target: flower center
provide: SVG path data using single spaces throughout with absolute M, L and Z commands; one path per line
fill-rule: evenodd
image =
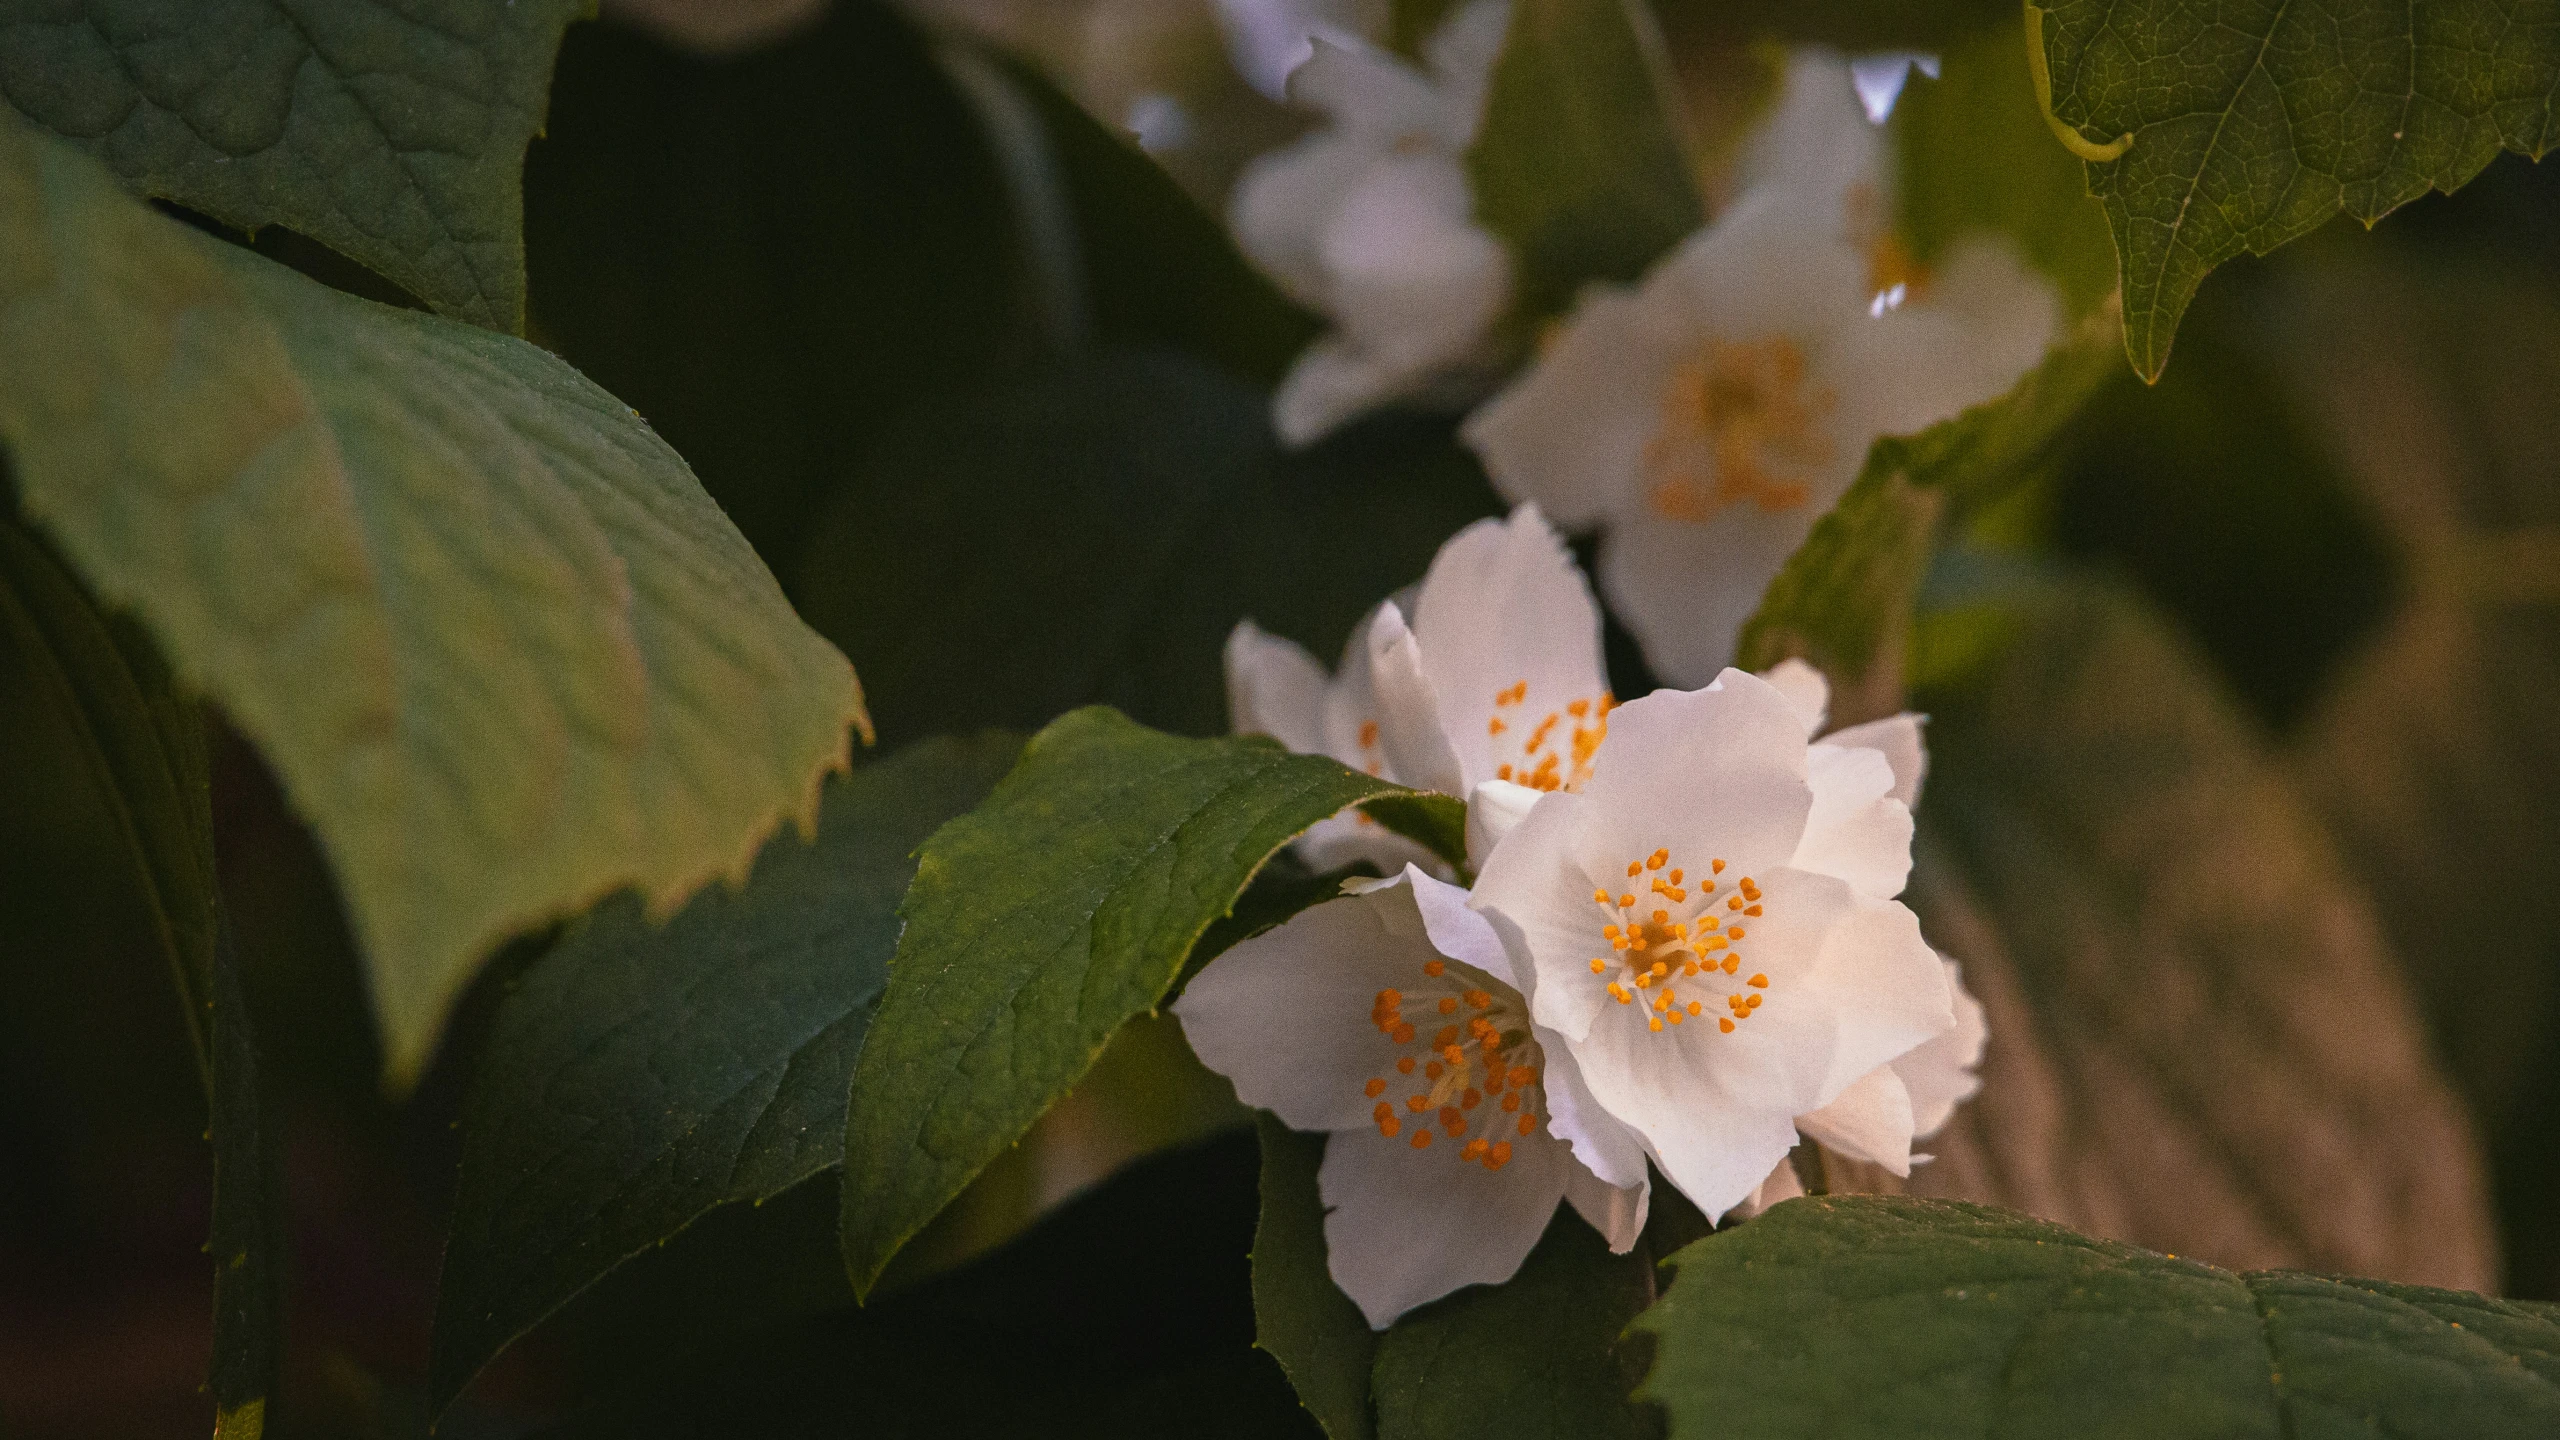
M 1534 1134 L 1542 1108 L 1542 1052 L 1532 1037 L 1524 1005 L 1512 991 L 1477 988 L 1437 958 L 1424 963 L 1415 990 L 1383 989 L 1377 995 L 1370 1020 L 1397 1051 L 1390 1072 L 1368 1078 L 1363 1093 L 1376 1103 L 1371 1116 L 1381 1135 L 1394 1139 L 1411 1127 L 1410 1147 L 1421 1151 L 1433 1146 L 1435 1122 L 1463 1161 L 1497 1171 L 1512 1159 L 1512 1138 Z
M 1706 523 L 1731 506 L 1748 503 L 1767 514 L 1803 507 L 1810 500 L 1809 472 L 1833 459 L 1833 443 L 1815 427 L 1836 403 L 1832 393 L 1809 385 L 1805 357 L 1793 342 L 1780 335 L 1751 342 L 1709 341 L 1699 355 L 1675 368 L 1662 393 L 1662 426 L 1645 450 L 1645 468 L 1652 482 L 1646 502 L 1658 515 L 1690 523 Z
M 1500 762 L 1495 777 L 1541 791 L 1578 789 L 1589 777 L 1593 758 L 1607 731 L 1607 716 L 1617 703 L 1605 689 L 1596 697 L 1572 697 L 1560 711 L 1550 710 L 1532 724 L 1526 704 L 1529 682 L 1524 678 L 1496 693 L 1488 721 L 1488 735 L 1495 740 L 1497 757 L 1509 744 L 1505 735 L 1518 736 L 1519 758 Z
M 1724 859 L 1710 859 L 1708 873 L 1692 877 L 1660 850 L 1627 864 L 1622 889 L 1595 888 L 1593 900 L 1609 918 L 1599 933 L 1613 953 L 1589 961 L 1592 974 L 1603 979 L 1610 997 L 1623 1005 L 1645 1004 L 1649 1031 L 1658 1033 L 1718 1008 L 1718 1031 L 1728 1034 L 1759 1009 L 1770 979 L 1758 971 L 1741 978 L 1745 961 L 1737 948 L 1764 911 L 1765 896 L 1752 877 L 1742 875 L 1729 892 L 1717 878 L 1728 868 Z

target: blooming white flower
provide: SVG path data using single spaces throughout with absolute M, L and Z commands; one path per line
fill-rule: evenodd
M 1870 124 L 1882 125 L 1890 116 L 1906 84 L 1909 72 L 1915 69 L 1933 80 L 1941 74 L 1941 58 L 1934 53 L 1910 51 L 1887 51 L 1853 57 L 1849 63 L 1854 87 Z
M 1857 476 L 1876 438 L 1913 433 L 2005 392 L 2046 353 L 2060 322 L 2054 290 L 1998 241 L 1969 237 L 1922 271 L 1891 232 L 1886 140 L 1866 121 L 1845 62 L 1811 51 L 1792 61 L 1781 100 L 1745 150 L 1739 200 L 1655 267 L 1637 290 L 1593 290 L 1523 377 L 1468 418 L 1463 433 L 1506 496 L 1537 500 L 1560 526 L 1603 529 L 1600 587 L 1637 637 L 1656 672 L 1677 685 L 1703 684 L 1730 658 L 1738 631 L 1790 554 Z
M 1354 768 L 1403 784 L 1469 798 L 1493 782 L 1492 805 L 1509 814 L 1526 808 L 1520 796 L 1570 786 L 1587 776 L 1613 704 L 1602 669 L 1600 612 L 1574 559 L 1532 503 L 1505 519 L 1477 521 L 1444 543 L 1411 600 L 1412 622 L 1397 599 L 1384 601 L 1356 631 L 1337 675 L 1330 677 L 1305 649 L 1243 622 L 1229 638 L 1226 659 L 1232 719 L 1238 731 L 1269 734 L 1295 751 L 1326 754 Z M 1433 864 L 1417 847 L 1352 811 L 1325 821 L 1299 840 L 1301 858 L 1320 870 L 1367 858 L 1389 872 L 1409 861 Z M 1497 830 L 1478 825 L 1471 858 L 1481 859 Z
M 1890 1156 L 1897 1132 L 1907 1161 L 1913 1101 L 1890 1063 L 1957 1027 L 1947 971 L 1904 906 L 1873 892 L 1908 873 L 1909 818 L 1883 754 L 1861 747 L 1818 758 L 1802 711 L 1770 683 L 1731 669 L 1702 691 L 1660 692 L 1616 709 L 1608 743 L 1582 790 L 1545 794 L 1487 857 L 1470 903 L 1494 922 L 1532 999 L 1532 1016 L 1564 1045 L 1596 1105 L 1641 1137 L 1643 1151 L 1712 1218 L 1760 1193 L 1797 1139 L 1800 1116 L 1871 1155 Z
M 1463 158 L 1481 120 L 1490 73 L 1508 23 L 1509 0 L 1470 0 L 1429 37 L 1422 70 L 1385 51 L 1316 37 L 1310 58 L 1289 75 L 1288 93 L 1295 102 L 1324 113 L 1330 124 L 1249 166 L 1238 181 L 1230 218 L 1241 247 L 1295 298 L 1327 317 L 1334 328 L 1302 353 L 1274 397 L 1274 428 L 1291 446 L 1309 444 L 1372 405 L 1425 392 L 1447 372 L 1479 358 L 1510 294 L 1510 259 L 1500 242 L 1476 224 Z
M 1622 1253 L 1642 1230 L 1649 1192 L 1640 1148 L 1630 1134 L 1591 1104 L 1567 1052 L 1533 1021 L 1526 984 L 1490 924 L 1467 906 L 1465 892 L 1409 867 L 1391 880 L 1367 882 L 1223 953 L 1195 977 L 1172 1007 L 1197 1055 L 1234 1082 L 1239 1097 L 1298 1129 L 1330 1132 L 1319 1176 L 1330 1274 L 1377 1329 L 1414 1307 L 1471 1283 L 1499 1283 L 1514 1274 L 1564 1198 Z M 1585 1148 L 1616 1157 L 1615 1184 L 1575 1157 Z

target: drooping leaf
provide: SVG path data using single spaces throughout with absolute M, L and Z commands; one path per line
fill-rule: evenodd
M 765 571 L 676 457 L 633 413 L 545 352 L 510 337 L 345 296 L 154 214 L 81 154 L 0 119 L 0 436 L 12 449 L 26 507 L 103 597 L 140 615 L 182 675 L 216 700 L 260 749 L 328 851 L 366 956 L 394 1083 L 416 1074 L 455 995 L 496 940 L 629 884 L 667 906 L 719 873 L 740 871 L 781 818 L 812 813 L 820 774 L 843 761 L 861 693 L 844 659 L 798 621 Z
M 1256 1345 L 1279 1361 L 1303 1406 L 1322 1426 L 1329 1440 L 1370 1440 L 1378 1433 L 1371 1406 L 1371 1372 L 1380 1341 L 1355 1304 L 1333 1281 L 1328 1271 L 1317 1177 L 1326 1137 L 1292 1131 L 1267 1112 L 1256 1117 L 1262 1156 L 1259 1217 L 1253 1240 L 1252 1271 Z
M 2146 381 L 2161 374 L 2181 315 L 2208 272 L 2245 250 L 2262 255 L 2344 211 L 2369 224 L 2432 189 L 2449 191 L 2468 181 L 2503 148 L 2538 158 L 2560 138 L 2560 12 L 2544 0 L 2432 0 L 2424 5 L 2348 0 L 2309 5 L 2273 0 L 2207 7 L 2178 0 L 2057 0 L 2042 9 L 2041 44 L 2032 59 L 2050 77 L 2050 114 L 2089 159 L 2088 189 L 2103 200 L 2120 255 L 2126 354 Z
M 1508 244 L 1514 264 L 1516 304 L 1523 315 L 1536 319 L 1565 311 L 1583 285 L 1594 281 L 1633 282 L 1654 261 L 1705 222 L 1692 149 L 1658 28 L 1643 0 L 1515 0 L 1510 29 L 1492 75 L 1482 125 L 1467 158 L 1478 221 Z
M 1100 708 L 1074 711 L 1045 728 L 984 806 L 940 829 L 926 845 L 900 914 L 905 926 L 884 997 L 855 1069 L 845 1131 L 844 1254 L 857 1294 L 869 1291 L 893 1254 L 1080 1077 L 1121 1024 L 1158 1003 L 1208 924 L 1227 912 L 1270 854 L 1320 818 L 1398 788 L 1316 756 L 1292 755 L 1261 739 L 1186 740 L 1150 731 Z
M 245 230 L 284 225 L 365 264 L 449 317 L 515 334 L 525 315 L 520 169 L 528 140 L 541 128 L 554 55 L 566 25 L 590 7 L 577 0 L 346 0 L 320 5 L 283 0 L 7 0 L 0 4 L 0 96 L 18 111 L 82 146 L 139 194 L 171 200 Z
M 1894 113 L 1899 233 L 1920 265 L 1931 263 L 1959 238 L 1986 233 L 2004 242 L 2057 289 L 2067 328 L 2043 361 L 2006 394 L 1910 437 L 1888 437 L 1873 446 L 1858 480 L 1789 560 L 1740 636 L 1740 664 L 1761 669 L 1790 654 L 1805 655 L 1844 682 L 1864 675 L 1903 623 L 1948 508 L 1959 514 L 1997 500 L 2038 469 L 2066 424 L 2117 374 L 2112 270 L 2098 208 L 2082 191 L 2074 161 L 2053 151 L 2015 58 L 2016 26 L 1976 34 L 1943 56 L 1940 80 L 1912 79 Z
M 1639 1396 L 1667 1410 L 1672 1440 L 1743 1435 L 1760 1440 L 1927 1435 L 1954 1440 L 2023 1435 L 2301 1440 L 2382 1434 L 2414 1440 L 2479 1440 L 2547 1434 L 2560 1425 L 2560 1324 L 2551 1312 L 2465 1292 L 2282 1272 L 2233 1273 L 2190 1259 L 2152 1254 L 1988 1207 L 1902 1198 L 1833 1196 L 1798 1199 L 1674 1254 L 1677 1282 L 1637 1323 L 1659 1346 Z
M 628 895 L 603 906 L 529 971 L 501 1010 L 462 1123 L 461 1177 L 439 1293 L 432 1390 L 441 1407 L 505 1346 L 627 1259 L 667 1240 L 719 1204 L 763 1201 L 839 1162 L 847 1085 L 898 939 L 897 904 L 915 870 L 913 853 L 938 826 L 982 800 L 1021 750 L 1019 740 L 992 734 L 972 741 L 933 739 L 828 784 L 814 841 L 787 834 L 769 841 L 742 891 L 703 893 L 665 925 L 652 924 Z
M 1504 1434 L 1530 1440 L 1606 1440 L 1644 1436 L 1649 1428 L 1627 1397 L 1642 1372 L 1641 1357 L 1618 1343 L 1624 1330 L 1655 1299 L 1652 1256 L 1641 1246 L 1626 1255 L 1611 1255 L 1601 1237 L 1565 1206 L 1514 1277 L 1500 1286 L 1472 1286 L 1401 1317 L 1380 1339 L 1372 1380 L 1380 1440 L 1426 1440 L 1445 1435 Z
M 2015 641 L 1966 691 L 1918 696 L 1933 718 L 1912 903 L 1934 945 L 1956 960 L 1989 1014 L 1982 1089 L 1925 1148 L 1938 1158 L 1911 1174 L 1913 1192 L 2011 1206 L 2087 1232 L 2238 1268 L 2305 1267 L 2475 1288 L 2494 1283 L 2492 1235 L 2469 1118 L 2432 1061 L 2422 1018 L 2364 895 L 2349 885 L 2315 820 L 2231 702 L 2141 605 L 2111 589 L 2064 586 L 2017 606 Z
M 204 741 L 196 711 L 175 689 L 156 652 L 129 624 L 102 615 L 77 583 L 14 514 L 0 514 L 0 624 L 42 696 L 80 740 L 90 779 L 128 853 L 152 925 L 171 969 L 207 1094 L 215 1175 L 207 1251 L 215 1265 L 212 1357 L 206 1387 L 215 1403 L 217 1440 L 257 1440 L 278 1379 L 281 1357 L 283 1209 L 277 1151 L 259 1075 L 258 1048 L 219 904 Z

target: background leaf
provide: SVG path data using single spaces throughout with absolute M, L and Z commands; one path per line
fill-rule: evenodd
M 424 4 L 361 0 L 315 5 L 276 0 L 200 0 L 174 7 L 149 0 L 10 0 L 0 6 L 0 95 L 20 112 L 83 146 L 140 194 L 174 201 L 246 231 L 281 224 L 359 260 L 445 315 L 514 334 L 525 318 L 520 170 L 527 142 L 541 126 L 554 53 L 566 25 L 588 8 L 577 0 L 431 0 Z
M 1335 1284 L 1328 1273 L 1318 1178 L 1326 1137 L 1293 1131 L 1265 1111 L 1255 1118 L 1262 1156 L 1259 1217 L 1253 1240 L 1252 1277 L 1256 1346 L 1277 1358 L 1301 1402 L 1331 1440 L 1369 1440 L 1378 1433 L 1371 1406 L 1371 1372 L 1381 1337 L 1369 1328 L 1357 1305 Z
M 216 1440 L 258 1440 L 282 1359 L 283 1205 L 275 1137 L 259 1072 L 259 1053 L 219 902 L 203 735 L 193 705 L 177 694 L 160 659 L 141 635 L 101 614 L 69 573 L 12 514 L 0 514 L 0 624 L 42 696 L 79 737 L 89 779 L 125 846 L 187 1021 L 207 1099 L 214 1181 L 207 1253 L 213 1258 L 213 1355 L 206 1383 L 214 1404 Z
M 2009 1205 L 2093 1233 L 2241 1268 L 2284 1265 L 2479 1288 L 2495 1282 L 2494 1245 L 2469 1118 L 2430 1060 L 2419 1012 L 2363 896 L 2347 882 L 2317 823 L 2250 730 L 2157 621 L 2118 592 L 2069 586 L 2017 606 L 2017 639 L 1968 691 L 1918 696 L 1933 716 L 1913 907 L 1990 1012 L 1982 1090 L 1927 1147 L 1939 1158 L 1912 1173 L 1912 1191 Z
M 1073 1084 L 1123 1022 L 1158 1003 L 1208 924 L 1228 911 L 1267 857 L 1307 827 L 1348 804 L 1397 789 L 1319 756 L 1292 755 L 1261 739 L 1185 740 L 1149 731 L 1103 709 L 1076 711 L 1045 728 L 984 806 L 939 830 L 926 845 L 901 915 L 906 927 L 881 1005 L 855 1070 L 846 1127 L 843 1251 L 857 1294 L 869 1292 L 893 1253 Z
M 1533 319 L 1562 313 L 1588 281 L 1630 282 L 1705 221 L 1689 136 L 1677 110 L 1678 92 L 1654 17 L 1641 0 L 1514 0 L 1511 27 L 1491 78 L 1483 122 L 1467 159 L 1479 223 L 1509 244 L 1513 263 L 1518 312 Z
M 2504 147 L 2538 159 L 2560 136 L 2560 13 L 2543 0 L 2435 0 L 2420 6 L 2373 0 L 2197 6 L 2178 0 L 2057 0 L 2044 8 L 2042 59 L 2050 69 L 2052 115 L 2096 145 L 2134 137 L 2122 156 L 2089 165 L 2089 190 L 2103 200 L 2120 255 L 2127 355 L 2146 381 L 2162 373 L 2181 316 L 2207 272 L 2245 250 L 2262 255 L 2344 211 L 2369 224 L 2431 189 L 2450 191 L 2471 179 Z
M 2560 1423 L 2560 1325 L 2549 1311 L 2455 1291 L 2277 1272 L 2236 1275 L 2193 1260 L 2150 1254 L 1986 1207 L 1879 1197 L 1817 1197 L 1785 1202 L 1752 1223 L 1698 1242 L 1672 1257 L 1678 1282 L 1636 1325 L 1659 1341 L 1654 1367 L 1638 1394 L 1669 1411 L 1672 1435 L 1782 1437 L 2066 1435 L 2094 1437 L 2299 1437 L 2386 1434 L 2420 1440 L 2537 1435 Z
M 0 124 L 0 435 L 11 447 L 25 505 L 106 599 L 133 607 L 188 675 L 254 739 L 326 846 L 368 961 L 393 1079 L 414 1077 L 461 986 L 497 939 L 632 884 L 662 906 L 746 863 L 783 816 L 810 816 L 823 770 L 843 762 L 860 691 L 842 657 L 808 631 L 678 458 L 626 408 L 527 342 L 345 296 L 149 212 L 84 157 L 9 120 Z
M 813 841 L 783 835 L 768 843 L 743 891 L 704 893 L 664 926 L 651 924 L 629 896 L 603 906 L 525 975 L 499 1014 L 463 1123 L 461 1178 L 440 1289 L 432 1391 L 441 1408 L 505 1345 L 629 1258 L 667 1240 L 719 1204 L 762 1201 L 840 1162 L 846 1088 L 898 940 L 897 904 L 914 872 L 913 853 L 938 826 L 982 800 L 1020 752 L 1019 740 L 991 735 L 972 740 L 930 740 L 828 784 Z

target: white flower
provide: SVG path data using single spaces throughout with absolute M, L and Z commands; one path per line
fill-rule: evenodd
M 1843 748 L 1856 791 L 1830 779 L 1817 782 L 1803 714 L 1769 682 L 1729 669 L 1704 691 L 1660 692 L 1616 709 L 1607 746 L 1584 788 L 1544 795 L 1487 858 L 1470 902 L 1494 921 L 1532 998 L 1533 1017 L 1563 1042 L 1596 1104 L 1642 1137 L 1644 1151 L 1712 1218 L 1757 1193 L 1797 1140 L 1799 1117 L 1815 1116 L 1868 1151 L 1889 1153 L 1897 1126 L 1907 1156 L 1912 1102 L 1889 1064 L 1957 1025 L 1946 971 L 1906 907 L 1860 888 L 1898 880 L 1908 865 L 1908 810 L 1891 796 L 1891 769 L 1877 751 Z M 1855 805 L 1838 802 L 1832 790 L 1872 795 Z M 1826 800 L 1843 811 L 1819 825 Z
M 1234 1082 L 1239 1097 L 1299 1129 L 1330 1132 L 1319 1176 L 1330 1274 L 1381 1330 L 1407 1310 L 1469 1284 L 1502 1282 L 1514 1274 L 1564 1198 L 1622 1253 L 1642 1230 L 1649 1191 L 1641 1151 L 1632 1135 L 1593 1107 L 1566 1052 L 1531 1020 L 1531 1007 L 1501 941 L 1460 891 L 1409 867 L 1393 880 L 1353 883 L 1356 893 L 1315 906 L 1222 954 L 1193 979 L 1173 1008 L 1196 1054 Z M 1614 1184 L 1575 1157 L 1583 1149 L 1605 1156 Z
M 2058 330 L 2059 308 L 2050 285 L 1989 238 L 1959 241 L 1924 273 L 1891 233 L 1886 139 L 1867 123 L 1843 61 L 1811 53 L 1792 63 L 1781 102 L 1745 151 L 1741 199 L 1654 268 L 1637 290 L 1593 290 L 1525 375 L 1469 418 L 1463 432 L 1505 495 L 1538 501 L 1560 526 L 1604 529 L 1600 585 L 1664 679 L 1686 686 L 1705 682 L 1730 658 L 1738 631 L 1788 557 L 1857 476 L 1875 439 L 1913 433 L 2005 392 L 2042 357 Z
M 1933 53 L 1909 51 L 1888 51 L 1855 57 L 1849 63 L 1855 89 L 1869 122 L 1880 126 L 1889 118 L 1913 69 L 1932 79 L 1938 78 L 1941 72 L 1940 57 Z
M 1384 602 L 1356 629 L 1338 674 L 1330 678 L 1304 649 L 1243 622 L 1229 638 L 1226 659 L 1232 721 L 1238 731 L 1269 734 L 1293 750 L 1330 755 L 1348 766 L 1402 784 L 1469 798 L 1492 783 L 1494 815 L 1526 809 L 1510 786 L 1533 792 L 1568 787 L 1588 774 L 1612 705 L 1603 670 L 1599 611 L 1577 565 L 1533 503 L 1504 520 L 1480 520 L 1444 543 L 1413 597 L 1410 626 L 1397 599 Z M 1301 858 L 1320 870 L 1367 858 L 1388 873 L 1410 861 L 1433 864 L 1417 847 L 1353 811 L 1312 828 L 1299 842 Z M 1471 858 L 1482 859 L 1500 826 L 1472 825 Z
M 1510 263 L 1502 244 L 1476 224 L 1463 159 L 1481 119 L 1490 73 L 1507 27 L 1509 0 L 1471 0 L 1437 30 L 1426 44 L 1427 71 L 1380 50 L 1315 38 L 1311 57 L 1288 77 L 1289 97 L 1328 116 L 1329 124 L 1286 148 L 1256 160 L 1239 178 L 1230 218 L 1241 247 L 1295 298 L 1326 316 L 1334 328 L 1302 354 L 1274 397 L 1274 427 L 1290 446 L 1309 444 L 1370 406 L 1427 392 L 1446 373 L 1478 359 L 1510 296 Z

